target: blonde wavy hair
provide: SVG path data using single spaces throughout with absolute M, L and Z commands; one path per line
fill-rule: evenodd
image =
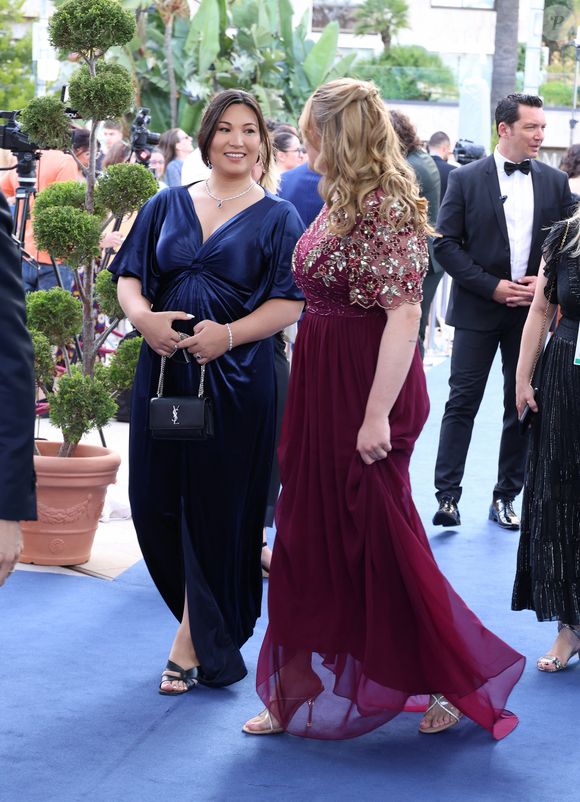
M 402 155 L 400 144 L 379 91 L 372 82 L 343 78 L 325 84 L 315 91 L 306 103 L 300 119 L 300 125 L 304 138 L 320 151 L 313 168 L 323 176 L 318 189 L 329 209 L 329 230 L 336 235 L 345 235 L 352 229 L 368 195 L 379 188 L 385 194 L 380 210 L 386 217 L 394 205 L 400 212 L 396 225 L 397 230 L 409 223 L 420 233 L 432 234 L 427 218 L 427 202 L 420 196 L 414 174 Z

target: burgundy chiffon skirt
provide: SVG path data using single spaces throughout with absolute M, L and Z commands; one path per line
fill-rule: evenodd
M 457 595 L 438 568 L 411 497 L 409 463 L 413 447 L 427 417 L 429 404 L 419 350 L 390 417 L 393 450 L 386 459 L 367 467 L 354 449 L 374 374 L 385 317 L 383 312 L 359 317 L 305 315 L 297 338 L 279 454 L 283 489 L 276 512 L 277 533 L 269 581 L 269 625 L 260 653 L 257 675 L 257 693 L 289 733 L 315 738 L 339 739 L 357 736 L 384 724 L 403 710 L 424 711 L 431 692 L 443 693 L 458 709 L 500 739 L 517 726 L 517 717 L 505 709 L 506 700 L 523 671 L 525 659 L 487 629 Z

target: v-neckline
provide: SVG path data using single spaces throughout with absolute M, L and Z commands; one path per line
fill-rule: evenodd
M 246 207 L 226 220 L 217 228 L 204 240 L 203 237 L 203 229 L 194 201 L 188 188 L 193 184 L 189 184 L 182 187 L 186 192 L 189 198 L 192 209 L 200 230 L 202 243 L 201 244 L 202 248 L 206 244 L 227 225 L 244 213 L 264 201 L 268 197 L 268 193 L 264 189 L 264 196 L 254 203 Z

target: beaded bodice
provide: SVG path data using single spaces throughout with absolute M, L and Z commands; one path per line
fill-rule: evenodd
M 394 206 L 386 218 L 380 211 L 381 195 L 376 191 L 368 197 L 353 229 L 346 236 L 338 236 L 328 231 L 328 211 L 326 205 L 300 239 L 294 252 L 293 263 L 296 284 L 301 288 L 307 299 L 307 314 L 360 317 L 370 314 L 384 314 L 384 308 L 395 308 L 404 303 L 420 303 L 422 299 L 422 281 L 428 265 L 427 237 L 418 234 L 409 224 L 395 230 L 401 212 Z

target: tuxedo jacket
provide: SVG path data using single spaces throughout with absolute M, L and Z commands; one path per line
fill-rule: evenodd
M 0 193 L 0 435 L 0 520 L 28 520 L 36 518 L 35 493 L 35 479 L 33 467 L 33 445 L 35 412 L 34 391 L 33 356 L 31 341 L 25 322 L 25 308 L 19 247 L 11 235 L 11 215 L 4 196 Z
M 435 240 L 434 248 L 436 257 L 453 279 L 446 320 L 449 325 L 460 328 L 485 331 L 497 330 L 513 321 L 514 325 L 525 319 L 528 307 L 508 307 L 493 300 L 492 296 L 500 279 L 511 280 L 510 249 L 507 227 L 495 161 L 493 155 L 461 167 L 449 173 L 447 190 L 438 215 L 437 230 L 441 236 Z M 566 174 L 539 161 L 531 160 L 531 173 L 534 196 L 534 213 L 531 245 L 526 275 L 537 275 L 541 259 L 542 246 L 550 225 L 570 215 L 572 199 Z

